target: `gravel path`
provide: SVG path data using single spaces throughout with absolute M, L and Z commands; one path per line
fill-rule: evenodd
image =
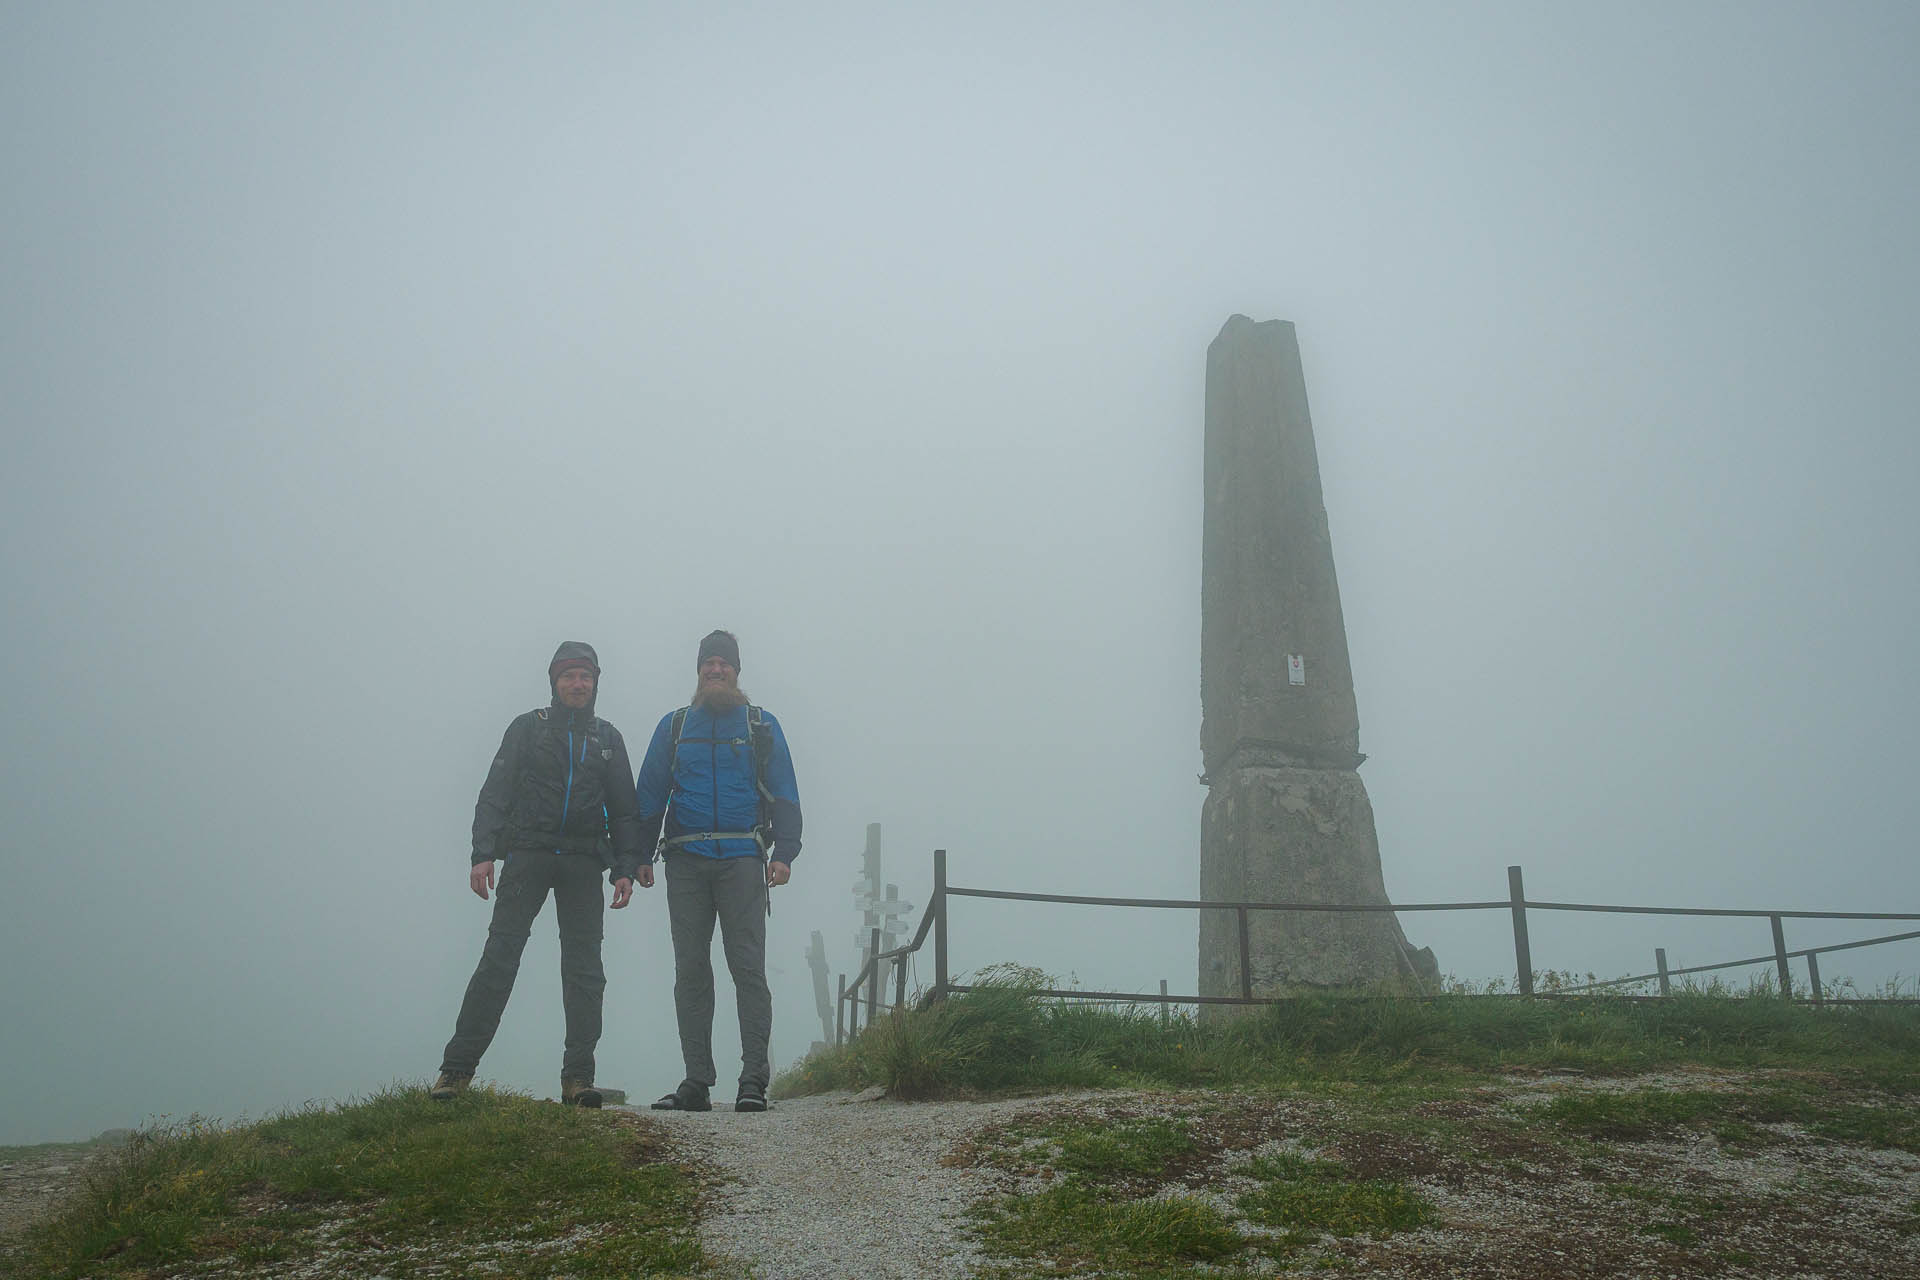
M 755 1280 L 843 1280 L 850 1275 L 885 1280 L 957 1280 L 970 1274 L 978 1255 L 953 1216 L 1003 1181 L 995 1171 L 944 1167 L 939 1163 L 953 1141 L 994 1120 L 1035 1107 L 1035 1098 L 991 1102 L 898 1103 L 867 1094 L 833 1093 L 780 1102 L 765 1114 L 736 1114 L 723 1102 L 711 1113 L 656 1112 L 628 1107 L 661 1123 L 688 1156 L 717 1168 L 728 1181 L 713 1193 L 712 1210 L 702 1225 L 702 1241 L 711 1256 L 750 1269 Z

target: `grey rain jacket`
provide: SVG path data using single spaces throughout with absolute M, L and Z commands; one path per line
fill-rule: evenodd
M 572 711 L 555 698 L 553 705 L 524 713 L 509 725 L 479 796 L 474 816 L 472 864 L 503 858 L 525 850 L 547 850 L 595 856 L 610 870 L 610 879 L 632 878 L 640 862 L 640 833 L 630 760 L 621 734 L 612 724 L 595 716 L 591 707 Z

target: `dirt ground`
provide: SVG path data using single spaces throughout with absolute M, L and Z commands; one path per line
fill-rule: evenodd
M 0 1160 L 0 1237 L 15 1234 L 34 1221 L 54 1213 L 82 1183 L 88 1166 L 113 1148 L 107 1145 L 87 1146 L 59 1145 L 27 1149 Z
M 1416 1190 L 1437 1209 L 1434 1223 L 1390 1237 L 1328 1239 L 1288 1265 L 1287 1271 L 1337 1270 L 1400 1280 L 1540 1280 L 1575 1276 L 1630 1280 L 1725 1277 L 1729 1280 L 1920 1280 L 1920 1155 L 1820 1137 L 1788 1124 L 1753 1124 L 1736 1144 L 1699 1129 L 1681 1127 L 1628 1139 L 1569 1144 L 1532 1121 L 1553 1098 L 1620 1091 L 1733 1090 L 1764 1082 L 1766 1073 L 1692 1071 L 1608 1080 L 1511 1079 L 1445 1101 L 1416 1104 L 1383 1130 L 1379 1112 L 1364 1115 L 1333 1097 L 1266 1098 L 1220 1094 L 1113 1095 L 1037 1106 L 1007 1126 L 984 1126 L 947 1157 L 961 1166 L 1000 1165 L 1023 1192 L 1047 1185 L 1051 1172 L 1022 1166 L 1012 1136 L 1064 1117 L 1107 1129 L 1154 1117 L 1183 1119 L 1194 1149 L 1156 1176 L 1115 1190 L 1134 1196 L 1187 1194 L 1231 1204 L 1234 1163 L 1256 1152 L 1292 1147 L 1336 1159 L 1358 1178 L 1392 1178 Z

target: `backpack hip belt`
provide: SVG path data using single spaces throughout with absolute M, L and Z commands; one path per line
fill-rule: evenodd
M 708 832 L 688 833 L 660 840 L 660 851 L 664 852 L 674 847 L 696 842 L 732 839 L 753 840 L 764 857 L 767 842 L 765 834 L 759 829 L 740 832 Z

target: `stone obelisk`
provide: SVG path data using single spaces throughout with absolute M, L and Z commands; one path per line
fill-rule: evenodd
M 1202 813 L 1201 897 L 1208 900 L 1387 904 L 1374 819 L 1359 767 L 1357 707 L 1299 350 L 1293 324 L 1234 315 L 1209 347 L 1206 391 L 1202 608 L 1202 748 L 1208 794 Z M 1411 947 L 1392 912 L 1249 912 L 1251 988 L 1257 997 L 1315 988 L 1424 987 L 1438 973 L 1431 951 Z M 1241 994 L 1241 948 L 1235 912 L 1201 912 L 1199 990 L 1204 996 Z

